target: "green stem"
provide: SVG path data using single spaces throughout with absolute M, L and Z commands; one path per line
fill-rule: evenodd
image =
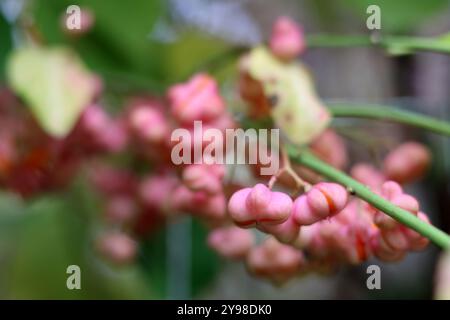
M 386 106 L 374 105 L 358 105 L 358 107 L 341 104 L 330 104 L 328 107 L 334 117 L 349 117 L 364 118 L 396 122 L 421 128 L 440 134 L 450 136 L 450 123 L 417 113 Z
M 410 53 L 416 51 L 430 51 L 450 54 L 450 46 L 445 38 L 407 37 L 409 36 L 381 36 L 379 39 L 373 40 L 367 35 L 343 35 L 321 34 L 307 36 L 307 46 L 310 48 L 317 48 L 340 47 L 344 48 L 349 47 L 359 47 L 378 46 L 394 53 Z
M 307 48 L 315 48 L 338 47 L 365 47 L 373 45 L 373 43 L 368 35 L 341 35 L 319 34 L 307 36 Z
M 288 146 L 288 153 L 292 161 L 296 162 L 322 175 L 327 178 L 340 184 L 352 190 L 356 196 L 365 201 L 410 228 L 416 231 L 430 240 L 437 245 L 445 249 L 450 248 L 450 236 L 437 228 L 421 220 L 414 215 L 398 207 L 374 193 L 367 187 L 356 181 L 344 173 L 334 168 L 316 157 L 307 151 L 299 151 L 292 146 Z

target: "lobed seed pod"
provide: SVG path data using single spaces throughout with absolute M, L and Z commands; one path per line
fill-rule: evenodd
M 422 177 L 429 165 L 431 157 L 430 152 L 427 147 L 422 144 L 414 142 L 407 142 L 402 144 L 388 154 L 385 159 L 383 165 L 383 171 L 388 178 L 403 184 L 409 183 L 421 177 Z
M 339 184 L 322 182 L 313 186 L 311 190 L 297 198 L 294 203 L 293 214 L 296 220 L 299 225 L 309 225 L 334 215 L 341 211 L 346 205 L 348 201 L 348 193 L 346 189 Z

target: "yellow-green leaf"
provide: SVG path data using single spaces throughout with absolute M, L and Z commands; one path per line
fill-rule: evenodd
M 63 137 L 68 134 L 75 124 L 84 108 L 91 102 L 96 90 L 96 81 L 94 77 L 84 66 L 75 54 L 64 48 L 48 48 L 26 47 L 15 51 L 8 62 L 7 73 L 9 83 L 16 94 L 22 97 L 41 126 L 46 132 L 55 137 Z
M 314 86 L 305 66 L 301 63 L 295 62 L 286 63 L 279 60 L 275 57 L 264 47 L 258 47 L 253 49 L 245 60 L 245 67 L 252 78 L 260 82 L 262 85 L 265 96 L 272 102 L 272 106 L 271 113 L 275 123 L 281 130 L 284 136 L 293 143 L 300 145 L 306 144 L 310 142 L 320 134 L 327 126 L 330 120 L 330 116 L 326 108 L 322 103 L 316 94 Z

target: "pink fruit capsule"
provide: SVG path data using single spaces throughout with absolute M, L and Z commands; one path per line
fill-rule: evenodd
M 346 166 L 348 161 L 346 145 L 342 138 L 332 129 L 327 129 L 316 139 L 311 143 L 311 149 L 313 152 L 315 154 L 323 160 L 337 168 L 342 169 Z
M 198 206 L 194 205 L 192 209 L 193 213 L 197 213 L 202 217 L 209 220 L 218 221 L 224 220 L 226 216 L 226 212 L 227 204 L 224 194 L 220 193 L 215 195 L 207 197 L 205 201 Z
M 254 186 L 248 196 L 246 200 L 246 205 L 249 210 L 254 213 L 258 213 L 264 211 L 268 207 L 271 200 L 271 190 L 263 184 L 259 183 Z
M 190 189 L 194 191 L 204 191 L 211 194 L 216 194 L 222 190 L 222 183 L 221 179 L 217 176 L 215 170 L 213 166 L 203 165 L 188 165 L 183 171 L 183 181 L 186 186 Z
M 403 194 L 403 190 L 401 186 L 396 182 L 392 181 L 387 181 L 382 184 L 382 186 L 381 190 L 383 197 L 384 197 L 389 200 L 393 199 L 396 196 Z
M 386 179 L 380 171 L 370 164 L 364 163 L 358 163 L 351 168 L 350 174 L 352 177 L 363 184 L 368 186 L 372 188 L 379 188 Z
M 413 197 L 404 193 L 400 185 L 393 181 L 387 181 L 382 185 L 381 190 L 381 195 L 386 199 L 401 208 L 412 213 L 412 214 L 417 215 L 419 208 L 419 204 L 417 200 Z M 389 216 L 384 213 L 380 211 L 376 211 L 374 218 L 374 222 L 383 230 L 397 228 L 398 222 Z
M 97 248 L 103 256 L 115 263 L 123 265 L 131 263 L 134 259 L 136 255 L 137 251 L 137 243 L 128 235 L 124 233 L 116 232 L 112 232 L 105 234 L 99 238 L 97 244 Z
M 239 190 L 233 194 L 228 203 L 228 211 L 231 217 L 236 224 L 241 227 L 246 228 L 250 228 L 256 225 L 256 220 L 252 213 L 247 209 L 246 201 L 248 196 L 252 190 L 252 188 L 246 188 Z
M 293 212 L 295 219 L 299 225 L 308 225 L 332 216 L 341 211 L 346 205 L 348 201 L 348 193 L 346 189 L 339 184 L 322 182 L 313 186 L 312 189 L 305 194 L 297 198 L 294 203 Z
M 155 209 L 162 213 L 168 211 L 172 207 L 170 203 L 170 198 L 173 193 L 176 186 L 178 182 L 176 178 L 170 175 L 161 174 L 159 175 L 153 175 L 145 177 L 141 182 L 138 188 L 138 195 L 141 202 L 146 208 Z
M 239 228 L 240 227 L 231 226 L 229 227 L 224 227 L 215 229 L 209 233 L 208 238 L 208 245 L 213 249 L 223 256 L 230 259 L 237 260 L 241 259 L 245 257 L 252 247 L 254 242 L 254 237 L 251 231 Z
M 231 217 L 237 225 L 244 228 L 248 228 L 257 225 L 272 225 L 279 224 L 287 220 L 292 209 L 292 199 L 287 195 L 281 192 L 273 192 L 263 184 L 257 184 L 252 188 L 248 188 L 240 190 L 234 194 L 229 201 L 228 210 Z
M 161 143 L 168 135 L 169 131 L 169 127 L 167 121 L 161 111 L 150 107 L 145 106 L 141 106 L 136 108 L 130 112 L 129 119 L 129 125 L 132 131 L 140 138 L 146 141 L 153 143 Z
M 394 228 L 396 229 L 381 230 L 381 235 L 385 243 L 394 250 L 397 251 L 407 251 L 409 248 L 409 242 L 407 236 L 402 232 L 401 228 Z
M 415 251 L 424 249 L 429 243 L 429 239 L 425 237 L 413 230 L 405 227 L 404 229 L 404 233 L 407 238 L 408 238 L 409 244 L 410 249 Z M 430 224 L 430 222 L 426 214 L 422 212 L 418 212 L 417 217 L 423 221 L 429 224 Z
M 292 200 L 287 194 L 280 192 L 272 192 L 270 195 L 270 201 L 267 207 L 260 211 L 255 212 L 258 220 L 258 224 L 263 225 L 276 225 L 285 222 L 288 218 L 291 213 L 293 204 Z
M 106 218 L 110 221 L 116 223 L 126 223 L 132 220 L 135 216 L 137 212 L 136 204 L 134 200 L 131 196 L 125 195 L 121 195 L 119 196 L 115 196 L 108 200 L 105 212 Z
M 371 250 L 376 257 L 382 261 L 392 262 L 399 261 L 403 259 L 405 255 L 405 251 L 396 250 L 390 247 L 383 239 L 378 232 L 378 234 L 374 235 L 370 241 Z
M 411 182 L 421 177 L 425 172 L 429 165 L 431 156 L 427 147 L 422 144 L 414 142 L 408 142 L 402 144 L 388 154 L 385 158 L 383 168 L 385 173 L 388 178 L 403 184 Z
M 293 20 L 288 17 L 279 17 L 275 22 L 273 26 L 272 31 L 271 37 L 269 42 L 270 48 L 274 55 L 281 59 L 286 60 L 292 60 L 297 56 L 304 51 L 305 47 L 305 42 L 302 30 L 300 26 L 296 24 Z
M 285 222 L 279 224 L 273 225 L 267 225 L 259 226 L 259 229 L 264 232 L 273 235 L 276 239 L 282 243 L 288 244 L 291 243 L 299 237 L 300 227 L 297 223 L 292 214 L 288 218 Z
M 275 238 L 269 238 L 261 245 L 251 250 L 247 257 L 247 266 L 251 273 L 258 277 L 268 278 L 278 284 L 282 284 L 294 276 L 299 273 L 304 260 L 302 252 L 290 246 L 279 243 Z
M 190 79 L 187 83 L 175 85 L 169 89 L 168 96 L 170 102 L 172 113 L 177 120 L 184 124 L 192 124 L 194 120 L 210 120 L 219 116 L 224 111 L 225 107 L 224 103 L 219 93 L 216 81 L 208 75 L 204 74 L 197 74 Z

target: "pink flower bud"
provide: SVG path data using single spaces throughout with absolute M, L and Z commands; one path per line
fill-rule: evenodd
M 305 42 L 302 30 L 300 26 L 296 24 L 293 20 L 287 17 L 279 17 L 275 22 L 273 26 L 270 41 L 270 48 L 274 55 L 281 59 L 286 60 L 292 60 L 297 56 L 304 51 L 305 47 Z
M 346 205 L 348 201 L 348 193 L 346 189 L 339 184 L 322 182 L 313 186 L 313 188 L 304 195 L 297 198 L 294 203 L 293 212 L 295 219 L 299 225 L 309 225 L 318 221 L 334 215 L 341 211 Z
M 408 142 L 402 144 L 388 154 L 385 158 L 383 168 L 384 168 L 384 172 L 388 178 L 403 184 L 411 182 L 421 177 L 425 172 L 429 165 L 431 156 L 429 150 L 422 144 L 414 142 Z
M 252 247 L 254 242 L 254 238 L 252 232 L 248 230 L 242 229 L 238 227 L 231 226 L 229 227 L 224 227 L 215 229 L 209 233 L 208 238 L 208 245 L 224 257 L 236 260 L 241 259 L 245 257 Z
M 224 111 L 225 107 L 224 103 L 219 93 L 216 81 L 208 75 L 204 74 L 197 74 L 190 79 L 187 83 L 175 85 L 169 89 L 168 96 L 174 117 L 183 124 L 192 124 L 194 120 L 210 120 L 219 116 Z

